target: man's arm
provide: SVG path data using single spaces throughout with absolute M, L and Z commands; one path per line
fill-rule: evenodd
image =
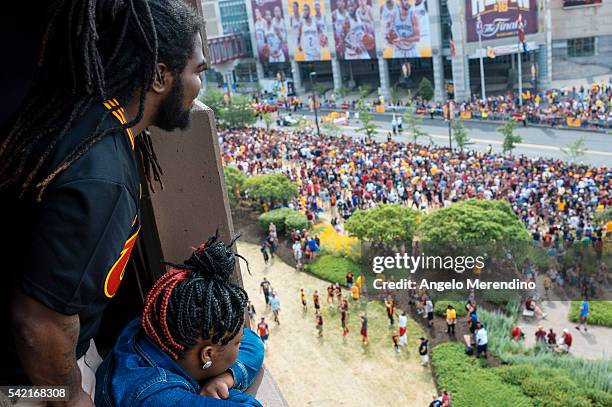
M 80 329 L 79 315 L 63 315 L 52 310 L 25 294 L 20 289 L 15 289 L 11 309 L 12 327 L 18 354 L 24 369 L 34 385 L 45 386 L 69 386 L 70 402 L 53 403 L 54 406 L 93 406 L 91 399 L 81 388 L 81 375 L 77 364 L 75 351 Z

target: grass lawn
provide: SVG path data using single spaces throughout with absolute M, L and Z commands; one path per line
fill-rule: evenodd
M 355 277 L 361 273 L 361 266 L 347 258 L 339 257 L 329 254 L 321 254 L 311 263 L 305 265 L 305 269 L 320 278 L 332 282 L 337 282 L 341 284 L 345 284 L 345 277 L 347 272 L 350 271 L 354 272 Z

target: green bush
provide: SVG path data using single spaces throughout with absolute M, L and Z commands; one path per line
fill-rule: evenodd
M 612 360 L 608 359 L 600 360 L 590 360 L 574 357 L 570 355 L 560 355 L 549 352 L 541 352 L 534 355 L 526 355 L 522 354 L 508 355 L 503 360 L 512 365 L 529 365 L 537 367 L 555 368 L 568 373 L 581 387 L 609 393 L 612 392 Z M 489 343 L 492 339 L 489 335 Z
M 296 212 L 289 208 L 281 208 L 277 209 L 274 209 L 268 212 L 264 213 L 259 216 L 259 221 L 262 228 L 264 232 L 268 232 L 270 223 L 274 223 L 276 227 L 277 234 L 281 234 L 285 229 L 285 220 L 287 216 L 291 215 Z
M 455 342 L 447 342 L 434 347 L 432 351 L 432 362 L 435 372 L 438 388 L 445 388 L 453 395 L 453 407 L 483 407 L 498 406 L 531 407 L 535 405 L 530 398 L 523 394 L 519 387 L 503 381 L 493 368 L 483 368 L 481 359 L 465 356 L 463 344 Z
M 444 300 L 440 300 L 435 303 L 434 308 L 434 312 L 436 315 L 446 317 L 446 312 L 448 305 L 452 305 L 456 310 L 457 317 L 461 317 L 467 314 L 465 307 L 464 302 L 460 301 Z
M 588 324 L 605 326 L 608 327 L 612 327 L 612 301 L 589 301 L 589 313 Z M 578 322 L 579 320 L 580 301 L 572 301 L 571 305 L 569 318 L 573 322 Z
M 500 377 L 507 383 L 519 386 L 525 395 L 533 399 L 534 405 L 539 406 L 565 407 L 570 406 L 583 407 L 612 405 L 612 395 L 606 392 L 578 384 L 569 371 L 557 368 L 543 367 L 526 364 L 507 366 L 496 370 Z
M 308 228 L 309 224 L 307 218 L 304 214 L 300 212 L 295 211 L 287 215 L 284 221 L 284 225 L 285 231 L 289 236 L 292 230 L 299 230 L 301 231 Z
M 356 277 L 361 273 L 361 268 L 358 263 L 356 263 L 346 258 L 323 254 L 316 257 L 313 262 L 305 265 L 306 270 L 325 280 L 336 283 L 345 284 L 345 276 L 348 271 L 352 271 Z
M 516 323 L 516 315 L 509 316 L 499 311 L 490 311 L 481 308 L 478 311 L 479 320 L 484 324 L 487 330 L 489 343 L 488 347 L 491 352 L 503 360 L 507 355 L 520 353 L 524 351 L 523 343 L 512 340 L 511 335 L 511 331 Z

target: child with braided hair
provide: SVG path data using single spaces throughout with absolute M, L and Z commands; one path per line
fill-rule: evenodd
M 203 407 L 262 406 L 255 398 L 243 391 L 252 384 L 263 363 L 264 350 L 262 342 L 252 330 L 243 327 L 248 296 L 242 288 L 230 282 L 230 277 L 234 270 L 237 255 L 230 248 L 236 239 L 227 246 L 214 236 L 194 251 L 184 264 L 169 264 L 173 268 L 157 280 L 149 292 L 141 318 L 133 321 L 123 330 L 114 348 L 97 371 L 97 384 L 95 400 L 97 406 L 176 406 Z

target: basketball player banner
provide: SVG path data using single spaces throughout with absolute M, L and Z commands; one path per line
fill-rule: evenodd
M 383 57 L 387 59 L 396 58 L 412 58 L 431 57 L 432 53 L 429 15 L 427 7 L 427 0 L 378 0 L 379 15 L 383 48 Z
M 330 0 L 332 15 L 333 33 L 335 41 L 336 55 L 339 60 L 348 60 L 371 59 L 376 58 L 376 46 L 375 41 L 374 18 L 372 4 L 372 0 Z
M 538 32 L 537 0 L 466 0 L 466 18 L 467 42 L 474 42 L 478 41 L 478 20 L 479 14 L 482 21 L 482 31 L 481 35 L 483 41 L 501 38 L 514 37 L 518 37 L 518 16 L 521 15 L 524 30 L 525 34 L 532 34 Z
M 259 59 L 262 63 L 280 63 L 288 61 L 287 30 L 282 9 L 282 0 L 251 0 L 251 4 L 253 13 L 253 28 L 255 33 L 257 54 Z
M 325 19 L 325 0 L 287 0 L 289 13 L 285 20 L 287 25 L 289 54 L 293 56 L 296 61 L 328 61 L 332 58 L 329 46 L 329 36 L 331 32 L 327 26 Z

